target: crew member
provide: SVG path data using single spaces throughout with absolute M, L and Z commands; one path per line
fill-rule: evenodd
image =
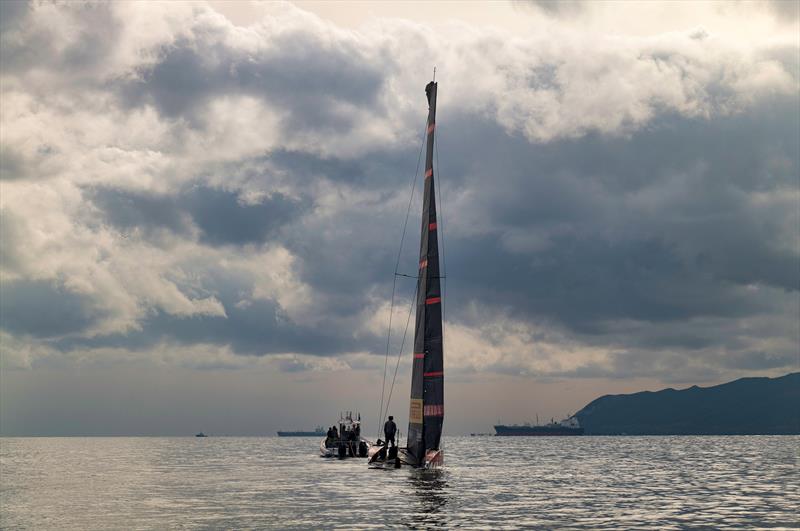
M 384 432 L 387 448 L 390 442 L 393 447 L 396 446 L 395 440 L 395 436 L 397 428 L 395 423 L 393 420 L 393 416 L 389 416 L 384 426 Z

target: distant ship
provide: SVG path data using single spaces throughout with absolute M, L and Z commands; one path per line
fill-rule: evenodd
M 207 435 L 202 432 L 195 434 L 195 437 L 207 437 Z
M 277 434 L 280 437 L 325 437 L 326 433 L 322 426 L 317 426 L 315 431 L 278 431 Z
M 564 436 L 583 435 L 584 429 L 580 426 L 576 417 L 571 416 L 559 422 L 552 421 L 548 424 L 544 425 L 532 425 L 528 424 L 522 425 L 495 425 L 496 436 Z

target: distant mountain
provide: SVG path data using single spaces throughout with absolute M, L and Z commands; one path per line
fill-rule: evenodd
M 695 386 L 683 390 L 667 389 L 655 392 L 648 391 L 624 395 L 606 395 L 591 402 L 575 415 L 587 434 L 667 435 L 672 434 L 722 435 L 735 434 L 800 434 L 800 373 L 792 373 L 778 378 L 754 377 L 741 379 L 712 387 L 702 388 Z

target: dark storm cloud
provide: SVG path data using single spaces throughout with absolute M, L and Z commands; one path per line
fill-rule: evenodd
M 83 332 L 97 320 L 98 316 L 91 308 L 91 300 L 48 281 L 17 280 L 3 282 L 0 300 L 0 321 L 3 330 L 16 334 L 34 336 L 40 338 L 51 338 L 71 333 Z
M 262 242 L 281 226 L 300 214 L 302 210 L 298 203 L 278 193 L 258 204 L 244 204 L 232 193 L 201 187 L 192 189 L 187 195 L 185 201 L 186 208 L 202 231 L 203 240 L 213 245 L 229 243 L 240 244 Z
M 139 192 L 100 188 L 89 190 L 85 193 L 93 204 L 101 210 L 107 222 L 119 229 L 126 230 L 140 228 L 148 232 L 159 229 L 166 229 L 176 232 L 188 232 L 189 227 L 181 215 L 181 211 L 177 206 L 177 201 L 174 197 L 156 195 Z
M 784 316 L 786 297 L 795 297 L 800 286 L 800 261 L 791 247 L 791 227 L 798 225 L 796 202 L 788 200 L 758 208 L 756 196 L 791 198 L 797 189 L 796 177 L 800 168 L 797 105 L 791 98 L 764 100 L 748 112 L 712 120 L 665 117 L 656 125 L 621 139 L 596 135 L 535 145 L 470 116 L 453 117 L 439 128 L 443 153 L 439 183 L 451 197 L 468 188 L 470 201 L 449 206 L 449 225 L 467 233 L 447 240 L 450 319 L 466 319 L 472 301 L 490 315 L 503 308 L 518 319 L 562 325 L 587 344 L 621 346 L 634 354 L 620 356 L 620 367 L 633 358 L 645 360 L 637 374 L 603 365 L 604 374 L 653 375 L 681 368 L 681 377 L 691 378 L 696 356 L 720 367 L 732 367 L 725 357 L 716 360 L 704 350 L 727 345 L 733 359 L 764 369 L 791 364 L 791 357 L 780 350 L 761 358 L 740 341 L 735 323 L 750 316 L 769 315 Z M 665 348 L 674 367 L 648 361 L 647 349 L 663 354 Z M 752 330 L 744 337 L 782 337 L 788 330 Z M 616 322 L 634 322 L 622 333 Z M 470 156 L 480 144 L 482 157 Z M 709 328 L 697 330 L 696 320 Z M 525 243 L 543 241 L 526 249 Z
M 356 342 L 350 330 L 345 330 L 326 323 L 312 327 L 291 320 L 276 301 L 261 299 L 252 300 L 247 297 L 253 286 L 247 279 L 236 277 L 218 271 L 211 273 L 205 283 L 204 288 L 213 294 L 225 308 L 225 316 L 175 316 L 160 312 L 153 313 L 141 322 L 141 330 L 90 338 L 70 337 L 52 344 L 64 352 L 81 347 L 91 348 L 108 347 L 141 350 L 152 347 L 163 341 L 173 344 L 210 344 L 229 347 L 238 354 L 258 356 L 291 352 L 296 352 L 324 356 L 334 356 L 340 353 L 364 347 L 365 341 Z M 377 338 L 371 347 L 378 349 Z
M 740 351 L 726 351 L 722 353 L 712 351 L 703 351 L 699 354 L 673 349 L 641 348 L 612 353 L 608 364 L 589 363 L 553 376 L 571 377 L 624 379 L 629 378 L 658 376 L 662 381 L 676 383 L 687 383 L 705 381 L 719 381 L 727 370 L 750 372 L 794 367 L 796 360 L 796 353 L 787 351 L 769 352 L 747 349 Z
M 754 194 L 792 188 L 798 166 L 796 118 L 791 101 L 770 100 L 746 113 L 713 121 L 673 117 L 624 139 L 593 136 L 534 145 L 472 115 L 456 115 L 441 129 L 442 163 L 438 176 L 445 197 L 457 197 L 460 190 L 471 190 L 469 202 L 442 205 L 457 235 L 447 237 L 449 319 L 469 319 L 467 310 L 474 301 L 490 315 L 503 309 L 522 321 L 550 322 L 591 344 L 625 347 L 611 371 L 639 376 L 660 371 L 690 371 L 692 354 L 725 344 L 747 365 L 759 362 L 723 322 L 784 311 L 767 296 L 746 288 L 755 284 L 790 291 L 798 289 L 797 257 L 786 250 L 782 228 L 795 215 L 792 210 L 752 211 L 747 200 Z M 407 195 L 405 179 L 390 171 L 406 156 L 382 152 L 357 162 L 278 150 L 267 159 L 281 171 L 292 175 L 301 191 L 322 180 L 340 184 L 345 206 L 350 185 L 385 191 L 357 207 L 344 208 L 324 227 L 308 223 L 313 210 L 281 210 L 282 199 L 249 212 L 234 193 L 208 189 L 187 192 L 164 206 L 156 199 L 131 198 L 108 190 L 94 199 L 119 227 L 146 222 L 181 231 L 181 217 L 160 218 L 155 212 L 185 212 L 203 232 L 205 241 L 215 244 L 260 241 L 268 234 L 298 257 L 296 273 L 314 292 L 314 305 L 323 313 L 357 316 L 371 290 L 388 297 L 404 212 L 381 212 L 389 194 Z M 246 287 L 222 288 L 223 280 L 208 289 L 222 300 L 228 316 L 182 319 L 159 314 L 143 322 L 143 332 L 118 341 L 132 342 L 165 337 L 182 342 L 209 342 L 232 345 L 236 352 L 257 353 L 293 351 L 325 355 L 370 344 L 381 351 L 374 337 L 354 342 L 350 333 L 325 322 L 310 332 L 280 316 L 280 308 L 268 301 L 238 308 L 236 294 L 248 291 Z M 412 211 L 401 272 L 411 272 L 417 250 L 418 212 Z M 632 359 L 649 359 L 641 352 L 666 350 L 657 363 L 632 365 Z M 707 330 L 697 330 L 691 323 L 707 317 L 719 320 Z M 780 352 L 764 357 L 766 369 L 786 358 Z M 410 296 L 414 284 L 400 282 L 401 294 Z M 543 237 L 544 244 L 527 248 L 526 241 Z M 519 248 L 508 236 L 513 232 L 521 233 Z M 622 331 L 615 322 L 640 323 Z M 276 226 L 283 228 L 256 235 L 253 231 Z M 477 212 L 483 226 L 469 226 Z M 482 157 L 469 157 L 479 146 Z M 719 361 L 720 368 L 734 361 Z
M 797 256 L 788 247 L 786 228 L 797 219 L 791 202 L 761 211 L 752 205 L 753 193 L 792 193 L 800 166 L 796 107 L 789 99 L 763 104 L 747 114 L 714 121 L 675 118 L 625 139 L 608 139 L 592 136 L 535 146 L 472 121 L 472 133 L 461 135 L 466 127 L 454 123 L 447 144 L 457 151 L 448 157 L 450 174 L 459 180 L 443 186 L 471 188 L 475 201 L 460 208 L 485 213 L 487 239 L 474 246 L 465 241 L 451 240 L 449 250 L 464 255 L 451 257 L 451 264 L 471 272 L 467 286 L 502 285 L 512 278 L 529 286 L 532 293 L 561 293 L 547 302 L 563 319 L 593 311 L 571 296 L 598 301 L 598 315 L 608 311 L 612 315 L 675 318 L 711 312 L 731 312 L 730 304 L 743 311 L 752 310 L 741 294 L 734 295 L 737 285 L 764 284 L 787 290 L 798 290 Z M 510 231 L 526 233 L 545 233 L 547 246 L 537 252 L 504 248 L 502 238 Z M 483 145 L 483 158 L 468 158 L 461 147 L 475 145 L 472 136 L 497 139 Z M 492 283 L 479 282 L 480 276 L 492 273 Z M 702 291 L 704 298 L 691 295 Z
M 270 38 L 270 48 L 255 54 L 245 54 L 234 48 L 210 42 L 199 27 L 194 40 L 182 39 L 162 49 L 160 59 L 155 65 L 140 72 L 138 80 L 124 84 L 120 89 L 127 105 L 153 104 L 161 114 L 170 117 L 185 116 L 194 120 L 194 112 L 219 95 L 243 94 L 261 98 L 287 114 L 288 127 L 341 130 L 352 126 L 353 113 L 343 111 L 338 105 L 344 103 L 364 107 L 377 105 L 386 65 L 371 59 L 353 43 L 342 41 L 332 44 L 324 42 L 319 35 L 299 28 Z
M 452 298 L 475 298 L 486 304 L 512 308 L 518 318 L 536 317 L 552 319 L 582 333 L 602 333 L 606 321 L 620 319 L 634 319 L 646 321 L 670 321 L 706 315 L 742 316 L 759 308 L 755 303 L 735 291 L 707 279 L 679 259 L 666 243 L 655 240 L 609 242 L 587 236 L 583 238 L 555 238 L 547 250 L 533 254 L 510 253 L 499 245 L 497 238 L 486 238 L 474 241 L 476 248 L 464 248 L 462 242 L 450 244 L 449 272 Z M 454 301 L 451 307 L 463 306 Z M 704 297 L 696 296 L 701 291 Z
M 277 193 L 256 204 L 245 204 L 237 193 L 196 185 L 183 190 L 174 196 L 164 196 L 114 189 L 94 189 L 87 192 L 92 201 L 102 212 L 109 223 L 125 232 L 140 227 L 147 235 L 158 229 L 164 229 L 180 234 L 188 234 L 192 223 L 199 228 L 201 241 L 213 245 L 260 243 L 265 241 L 285 224 L 302 212 L 304 208 L 297 202 Z
M 796 366 L 797 357 L 796 352 L 787 351 L 782 352 L 749 351 L 728 353 L 721 361 L 724 367 L 733 369 L 749 371 L 760 371 L 770 369 Z

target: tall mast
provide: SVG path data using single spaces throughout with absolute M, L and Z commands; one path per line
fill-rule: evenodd
M 437 82 L 431 81 L 425 89 L 429 105 L 422 219 L 421 230 L 413 365 L 407 449 L 417 464 L 422 463 L 427 450 L 439 449 L 444 415 L 443 378 L 442 301 L 441 297 L 437 221 L 433 167 L 434 136 L 436 119 Z

